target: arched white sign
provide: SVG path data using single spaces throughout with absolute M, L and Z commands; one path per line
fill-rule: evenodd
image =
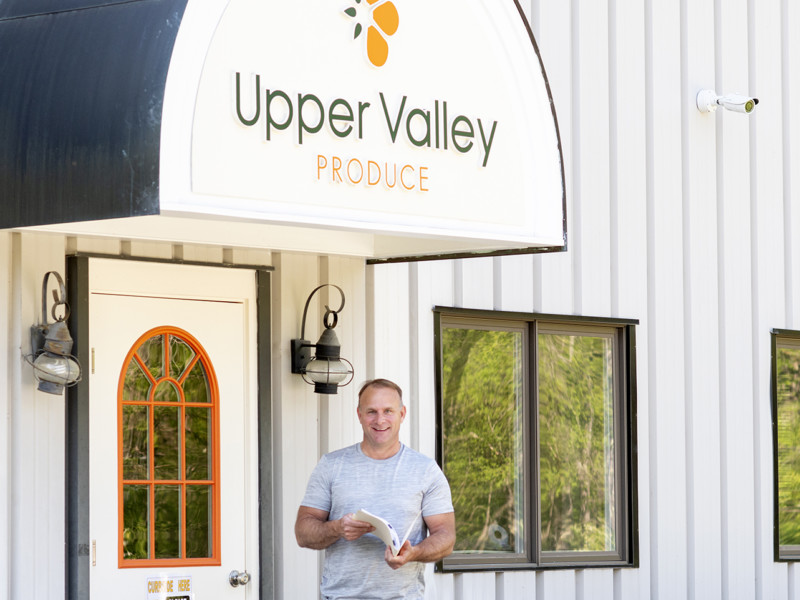
M 373 232 L 406 237 L 413 254 L 413 239 L 426 239 L 425 253 L 448 252 L 456 239 L 460 248 L 485 251 L 564 247 L 566 237 L 563 169 L 557 124 L 545 74 L 533 39 L 516 2 L 492 0 L 442 0 L 431 4 L 406 0 L 307 0 L 303 2 L 272 2 L 264 0 L 232 0 L 214 16 L 198 16 L 190 1 L 179 35 L 168 81 L 162 136 L 162 212 L 210 214 L 248 220 Z M 189 133 L 186 113 L 191 111 L 190 164 L 183 158 L 184 171 L 164 159 L 170 152 L 170 115 L 183 122 L 184 137 Z M 204 62 L 187 51 L 205 36 L 209 38 Z M 451 243 L 436 246 L 436 239 Z

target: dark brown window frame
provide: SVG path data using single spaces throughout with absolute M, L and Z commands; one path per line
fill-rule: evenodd
M 524 493 L 525 551 L 523 555 L 507 553 L 455 554 L 437 563 L 437 570 L 446 572 L 523 570 L 528 569 L 610 567 L 639 567 L 638 534 L 637 420 L 636 351 L 635 327 L 638 320 L 580 316 L 481 310 L 434 306 L 434 348 L 437 421 L 436 428 L 436 451 L 438 464 L 443 467 L 443 431 L 442 328 L 449 323 L 479 323 L 483 325 L 494 323 L 503 326 L 513 323 L 527 327 L 527 358 L 524 365 L 526 380 L 534 383 L 538 380 L 536 361 L 536 342 L 539 324 L 548 327 L 557 326 L 567 332 L 599 327 L 614 332 L 616 347 L 615 363 L 623 370 L 615 381 L 619 389 L 615 399 L 616 427 L 620 447 L 617 452 L 617 465 L 619 469 L 617 507 L 619 513 L 618 536 L 619 548 L 614 552 L 541 552 L 541 541 L 537 479 L 533 464 L 538 464 L 536 433 L 536 419 L 537 385 L 526 384 L 525 400 L 525 474 Z
M 772 423 L 773 449 L 773 511 L 774 525 L 773 530 L 774 558 L 775 562 L 793 562 L 800 561 L 800 545 L 780 545 L 780 506 L 779 483 L 778 408 L 778 355 L 779 347 L 791 347 L 800 348 L 800 331 L 781 329 L 772 329 L 771 334 L 771 384 L 770 388 Z

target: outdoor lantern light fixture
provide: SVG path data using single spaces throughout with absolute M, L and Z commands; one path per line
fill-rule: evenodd
M 291 372 L 297 374 L 301 374 L 306 382 L 315 386 L 315 393 L 324 394 L 336 394 L 339 387 L 345 386 L 352 381 L 354 373 L 352 363 L 340 357 L 340 345 L 334 329 L 338 322 L 338 314 L 343 308 L 345 304 L 345 296 L 341 288 L 333 284 L 323 284 L 313 290 L 306 301 L 302 320 L 301 339 L 291 339 L 291 351 L 292 355 Z M 307 312 L 311 299 L 316 292 L 326 286 L 335 287 L 342 296 L 342 302 L 338 310 L 331 310 L 329 306 L 325 306 L 326 311 L 323 318 L 324 331 L 316 344 L 311 344 L 305 337 L 305 327 Z M 315 356 L 311 355 L 311 348 L 315 349 Z
M 45 274 L 42 285 L 42 311 L 41 324 L 31 326 L 31 340 L 32 354 L 26 358 L 33 368 L 34 376 L 39 383 L 38 390 L 51 394 L 62 395 L 64 387 L 72 386 L 81 379 L 81 367 L 76 358 L 71 355 L 73 341 L 69 333 L 66 321 L 70 314 L 68 305 L 65 299 L 66 295 L 64 281 L 58 272 L 51 271 Z M 54 303 L 51 310 L 51 315 L 55 322 L 48 324 L 46 307 L 48 279 L 53 274 L 59 285 L 59 291 L 53 290 Z M 64 305 L 64 314 L 60 317 L 56 315 L 57 307 Z

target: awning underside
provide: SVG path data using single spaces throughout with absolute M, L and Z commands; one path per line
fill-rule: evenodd
M 4 228 L 154 214 L 159 212 L 159 158 L 162 107 L 165 83 L 172 50 L 187 0 L 148 0 L 121 2 L 90 2 L 74 0 L 8 0 L 0 5 L 0 71 L 3 79 L 0 94 L 0 226 Z

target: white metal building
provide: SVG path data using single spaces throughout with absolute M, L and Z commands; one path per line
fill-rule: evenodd
M 362 439 L 355 413 L 358 382 L 376 376 L 397 380 L 409 400 L 403 442 L 433 457 L 441 450 L 440 357 L 433 340 L 443 317 L 496 318 L 535 322 L 538 315 L 589 318 L 636 332 L 626 343 L 634 420 L 620 423 L 627 433 L 622 508 L 625 542 L 615 565 L 580 560 L 549 564 L 534 539 L 521 549 L 523 567 L 428 565 L 428 598 L 440 600 L 800 598 L 797 547 L 778 538 L 777 502 L 778 452 L 772 429 L 777 347 L 793 348 L 800 326 L 800 238 L 800 120 L 793 113 L 800 87 L 800 7 L 788 0 L 552 1 L 460 3 L 469 16 L 451 17 L 459 26 L 483 22 L 492 41 L 520 8 L 517 34 L 526 39 L 525 18 L 538 46 L 557 120 L 565 190 L 566 248 L 541 233 L 539 241 L 513 241 L 511 234 L 453 230 L 420 234 L 425 225 L 400 223 L 408 214 L 362 224 L 355 208 L 340 222 L 329 212 L 315 222 L 309 212 L 277 216 L 226 214 L 218 203 L 177 206 L 191 170 L 220 163 L 218 153 L 192 167 L 203 104 L 194 105 L 201 69 L 216 57 L 197 41 L 246 33 L 224 30 L 226 12 L 253 10 L 251 27 L 269 39 L 285 28 L 310 44 L 297 24 L 280 20 L 298 9 L 263 0 L 68 2 L 57 9 L 0 1 L 0 73 L 25 81 L 11 43 L 2 47 L 2 34 L 37 19 L 48 24 L 25 42 L 46 47 L 61 18 L 119 10 L 162 10 L 175 39 L 159 133 L 161 215 L 47 220 L 0 228 L 0 445 L 0 599 L 162 598 L 152 582 L 188 575 L 194 598 L 317 599 L 321 553 L 297 548 L 292 527 L 308 476 L 321 454 Z M 221 396 L 243 399 L 232 408 L 218 404 L 222 460 L 221 513 L 213 519 L 223 532 L 213 568 L 188 562 L 127 564 L 116 532 L 125 515 L 116 491 L 123 489 L 115 426 L 123 422 L 121 364 L 129 365 L 134 339 L 167 323 L 163 336 L 192 331 L 213 362 Z M 318 394 L 291 370 L 290 340 L 300 338 L 304 304 L 312 291 L 325 282 L 339 286 L 347 297 L 337 328 L 342 353 L 354 366 L 356 382 L 331 395 Z M 25 355 L 31 352 L 30 327 L 42 323 L 42 279 L 52 270 L 66 277 L 82 381 L 63 396 L 40 392 Z M 0 148 L 1 212 L 14 218 L 14 192 L 38 194 L 36 185 L 22 180 L 17 142 Z M 427 14 L 434 31 L 446 31 L 446 8 L 392 0 L 401 19 L 388 58 L 415 44 L 401 39 L 403 27 Z M 753 114 L 698 111 L 696 96 L 704 88 L 759 98 Z M 29 118 L 36 94 L 20 85 L 0 98 L 14 96 L 18 114 L 0 108 L 0 128 Z M 470 45 L 466 35 L 437 44 L 442 57 L 466 71 Z M 306 339 L 317 339 L 323 307 L 341 300 L 327 287 L 310 304 Z M 123 178 L 98 174 L 96 195 L 103 199 Z M 502 187 L 483 199 L 490 212 L 508 210 Z M 46 196 L 39 203 L 68 216 L 71 199 Z M 358 74 L 341 67 L 354 99 L 364 94 Z M 253 575 L 249 584 L 231 588 L 226 578 L 233 568 Z M 125 14 L 107 32 L 109 45 L 125 36 Z M 212 198 L 225 196 L 209 180 L 190 182 Z M 255 61 L 241 67 L 277 87 Z M 42 165 L 82 156 L 75 141 L 74 154 L 47 156 Z M 286 97 L 314 90 L 300 77 Z M 459 209 L 462 190 L 452 188 L 449 210 Z M 231 197 L 254 198 L 252 188 L 238 187 Z M 521 89 L 543 74 L 521 73 Z M 495 51 L 513 53 L 517 38 Z M 238 174 L 225 171 L 218 181 L 233 182 Z M 491 75 L 491 64 L 474 68 L 479 75 Z M 205 148 L 222 138 L 207 131 Z M 522 503 L 536 514 L 537 502 L 527 497 Z M 126 70 L 109 87 L 135 76 Z M 524 66 L 538 55 L 528 46 Z M 524 88 L 515 102 L 530 100 Z

